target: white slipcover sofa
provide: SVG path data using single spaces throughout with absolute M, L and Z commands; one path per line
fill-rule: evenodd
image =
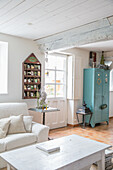
M 26 133 L 10 134 L 8 135 L 4 138 L 0 139 L 0 153 L 17 148 L 36 143 L 43 142 L 48 140 L 49 127 L 46 126 L 35 122 L 32 122 L 32 129 L 31 133 Z M 5 118 L 12 116 L 12 115 L 17 116 L 21 114 L 25 115 L 23 116 L 27 116 L 29 115 L 27 105 L 26 103 L 0 103 L 0 119 Z M 5 161 L 1 158 L 0 159 L 0 169 L 4 167 L 6 167 L 6 165 Z

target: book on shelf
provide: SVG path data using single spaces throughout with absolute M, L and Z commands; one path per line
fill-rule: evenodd
M 37 148 L 48 153 L 49 153 L 60 150 L 60 146 L 51 144 L 52 143 L 40 143 L 36 145 L 36 149 Z

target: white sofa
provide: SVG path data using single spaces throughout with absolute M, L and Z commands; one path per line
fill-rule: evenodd
M 26 133 L 12 134 L 8 135 L 4 138 L 0 139 L 0 153 L 3 152 L 14 149 L 20 147 L 27 146 L 25 145 L 30 145 L 36 143 L 43 142 L 48 140 L 48 137 L 49 127 L 46 126 L 35 122 L 32 122 L 32 132 L 30 133 Z M 27 105 L 26 103 L 0 103 L 0 119 L 10 117 L 8 116 L 17 115 L 15 116 L 22 114 L 25 116 L 29 115 Z M 0 159 L 0 169 L 4 167 L 6 167 L 6 165 L 5 161 L 1 158 Z

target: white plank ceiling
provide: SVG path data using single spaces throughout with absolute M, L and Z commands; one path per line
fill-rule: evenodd
M 110 16 L 113 15 L 113 0 L 0 0 L 0 32 L 26 38 L 33 39 L 33 40 L 38 39 L 68 30 L 76 27 L 105 18 Z

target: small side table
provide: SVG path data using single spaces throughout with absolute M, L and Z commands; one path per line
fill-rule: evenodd
M 43 113 L 43 125 L 45 125 L 45 113 L 49 112 L 53 112 L 60 111 L 60 110 L 56 108 L 49 107 L 46 109 L 31 108 L 27 109 L 33 111 Z
M 84 129 L 85 129 L 85 117 L 86 115 L 90 115 L 89 123 L 89 125 L 92 117 L 92 112 L 84 113 L 86 112 L 76 112 L 77 118 L 78 123 L 81 125 L 82 124 Z M 83 121 L 81 124 L 79 121 L 78 113 L 79 114 L 83 116 Z

